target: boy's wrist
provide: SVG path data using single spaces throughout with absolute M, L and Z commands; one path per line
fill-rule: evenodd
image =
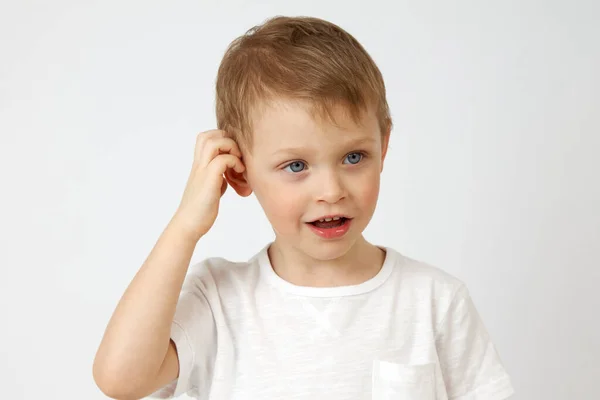
M 191 227 L 187 224 L 185 219 L 180 214 L 176 213 L 171 220 L 167 226 L 167 230 L 172 232 L 179 236 L 181 236 L 185 241 L 193 243 L 194 246 L 204 234 Z

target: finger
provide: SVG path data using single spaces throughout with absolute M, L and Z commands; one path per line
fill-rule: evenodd
M 215 174 L 222 175 L 226 172 L 227 169 L 232 169 L 239 173 L 243 173 L 245 171 L 245 167 L 240 158 L 230 154 L 222 154 L 215 157 L 210 163 L 208 167 L 212 169 Z
M 236 143 L 233 139 L 225 137 L 219 137 L 221 138 L 208 139 L 204 144 L 204 148 L 201 153 L 201 158 L 197 161 L 200 165 L 205 166 L 209 164 L 214 158 L 221 154 L 230 154 L 235 156 L 241 159 L 242 155 L 240 150 Z
M 227 181 L 223 178 L 222 184 L 221 187 L 221 196 L 223 196 L 223 195 L 226 191 L 228 186 Z
M 220 155 L 225 154 L 229 154 L 241 159 L 242 155 L 236 143 L 232 139 L 226 138 L 221 138 L 217 139 L 208 140 L 205 145 L 201 153 L 200 159 L 194 162 L 202 168 L 207 167 L 214 159 Z
M 202 132 L 197 135 L 196 138 L 194 157 L 194 161 L 201 159 L 202 151 L 205 146 L 206 141 L 210 139 L 224 137 L 228 136 L 225 131 L 219 130 L 211 130 Z

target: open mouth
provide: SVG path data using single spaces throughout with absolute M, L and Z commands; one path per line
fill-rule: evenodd
M 318 220 L 308 223 L 318 228 L 323 229 L 331 229 L 339 227 L 345 224 L 349 219 L 350 218 L 342 217 L 335 217 L 331 218 L 327 218 L 319 220 Z

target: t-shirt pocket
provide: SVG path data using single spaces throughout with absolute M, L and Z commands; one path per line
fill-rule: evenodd
M 435 375 L 436 367 L 435 363 L 416 365 L 402 364 L 379 360 L 374 360 L 373 364 L 372 379 L 372 400 L 436 400 L 436 379 Z

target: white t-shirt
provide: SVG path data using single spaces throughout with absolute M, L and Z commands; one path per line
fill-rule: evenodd
M 387 247 L 383 266 L 376 276 L 358 285 L 322 288 L 296 286 L 280 278 L 272 269 L 267 252 L 268 246 L 246 263 L 234 263 L 218 257 L 191 266 L 185 281 L 172 326 L 171 337 L 177 347 L 180 364 L 180 377 L 151 396 L 158 398 L 168 398 L 186 393 L 196 399 L 217 400 L 225 399 L 346 400 L 414 399 L 425 400 L 504 400 L 514 393 L 510 379 L 463 283 L 439 269 L 406 257 Z

